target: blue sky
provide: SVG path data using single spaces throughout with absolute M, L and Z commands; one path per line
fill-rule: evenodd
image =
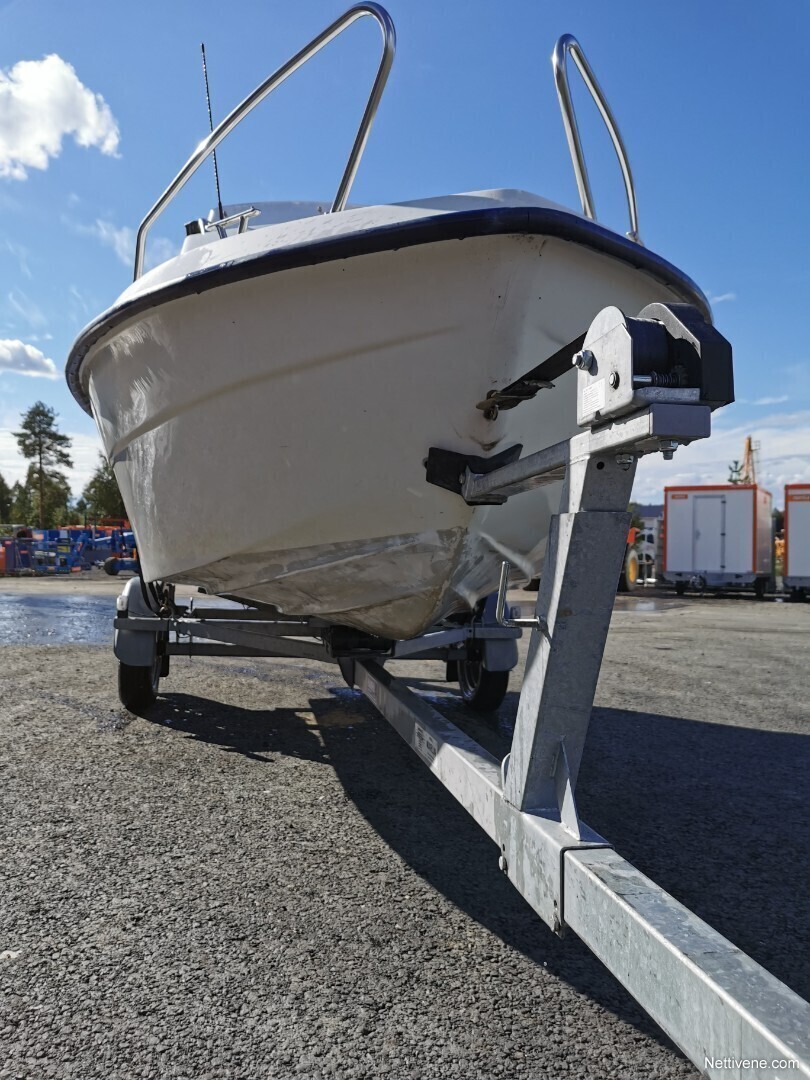
M 810 479 L 810 344 L 801 320 L 810 308 L 808 98 L 804 80 L 810 63 L 810 5 L 797 0 L 762 5 L 686 0 L 677 5 L 589 0 L 573 2 L 388 0 L 399 38 L 393 73 L 352 194 L 354 203 L 373 203 L 491 187 L 521 187 L 579 208 L 547 58 L 559 33 L 578 36 L 611 102 L 629 150 L 635 176 L 642 240 L 693 276 L 713 301 L 717 326 L 734 344 L 738 403 L 716 415 L 714 439 L 677 452 L 673 463 L 642 462 L 634 494 L 656 502 L 664 483 L 723 482 L 748 432 L 761 444 L 761 478 L 780 502 L 783 483 Z M 206 41 L 215 121 L 345 7 L 335 0 L 217 4 L 204 0 L 126 4 L 86 0 L 0 0 L 0 473 L 12 482 L 24 471 L 10 434 L 23 410 L 39 398 L 53 406 L 74 442 L 73 490 L 78 493 L 97 460 L 96 429 L 67 392 L 62 375 L 65 357 L 80 328 L 115 299 L 130 280 L 134 231 L 144 213 L 207 131 L 198 43 Z M 330 198 L 336 186 L 378 56 L 378 31 L 364 19 L 289 82 L 224 145 L 219 156 L 224 201 Z M 623 232 L 626 227 L 619 173 L 608 142 L 573 75 L 599 220 Z M 205 214 L 214 201 L 211 171 L 203 169 L 152 232 L 156 255 L 180 245 L 182 221 Z

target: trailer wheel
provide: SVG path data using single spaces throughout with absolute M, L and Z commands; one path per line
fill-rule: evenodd
M 106 559 L 103 564 L 103 568 L 105 573 L 111 576 L 117 576 L 120 570 L 120 564 L 118 558 L 114 556 L 111 556 Z
M 458 679 L 463 701 L 472 709 L 477 712 L 487 713 L 495 711 L 502 704 L 507 690 L 509 675 L 509 671 L 488 671 L 480 661 L 458 661 Z
M 686 582 L 678 581 L 675 585 L 675 591 L 678 596 L 682 596 L 685 594 L 687 586 Z
M 150 667 L 131 666 L 119 661 L 118 676 L 118 689 L 120 702 L 128 710 L 137 714 L 152 706 L 156 699 L 164 658 L 158 654 Z
M 754 587 L 755 595 L 758 600 L 763 600 L 765 597 L 767 586 L 767 580 L 763 578 L 758 578 L 755 580 Z
M 806 593 L 805 588 L 801 587 L 792 587 L 790 591 L 790 600 L 793 602 L 800 602 L 804 601 Z

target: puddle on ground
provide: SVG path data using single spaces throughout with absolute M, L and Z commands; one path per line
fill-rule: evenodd
M 617 595 L 614 607 L 614 612 L 640 613 L 661 613 L 685 606 L 686 602 L 680 599 L 668 597 L 643 597 L 627 595 Z
M 0 592 L 0 645 L 53 645 L 76 644 L 111 645 L 115 612 L 115 597 L 73 594 L 67 595 L 30 595 Z
M 654 613 L 658 614 L 685 606 L 687 602 L 679 598 L 671 597 L 658 597 L 620 594 L 615 597 L 614 612 L 631 613 Z M 527 617 L 535 614 L 535 604 L 524 602 L 511 606 L 514 614 L 519 609 L 519 617 Z

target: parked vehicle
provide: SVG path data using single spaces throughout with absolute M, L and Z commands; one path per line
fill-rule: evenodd
M 796 483 L 785 486 L 784 552 L 783 585 L 790 593 L 793 599 L 799 600 L 804 599 L 810 589 L 810 483 Z
M 665 492 L 663 555 L 663 579 L 674 585 L 680 596 L 691 586 L 700 590 L 743 589 L 752 588 L 760 599 L 772 585 L 773 569 L 772 542 L 772 498 L 770 493 L 756 484 L 716 485 L 666 487 Z

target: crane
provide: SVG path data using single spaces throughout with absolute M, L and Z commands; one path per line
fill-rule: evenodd
M 734 484 L 755 484 L 757 480 L 757 455 L 760 449 L 760 443 L 753 440 L 749 434 L 745 440 L 742 464 L 738 461 L 732 462 L 730 466 L 729 483 Z

